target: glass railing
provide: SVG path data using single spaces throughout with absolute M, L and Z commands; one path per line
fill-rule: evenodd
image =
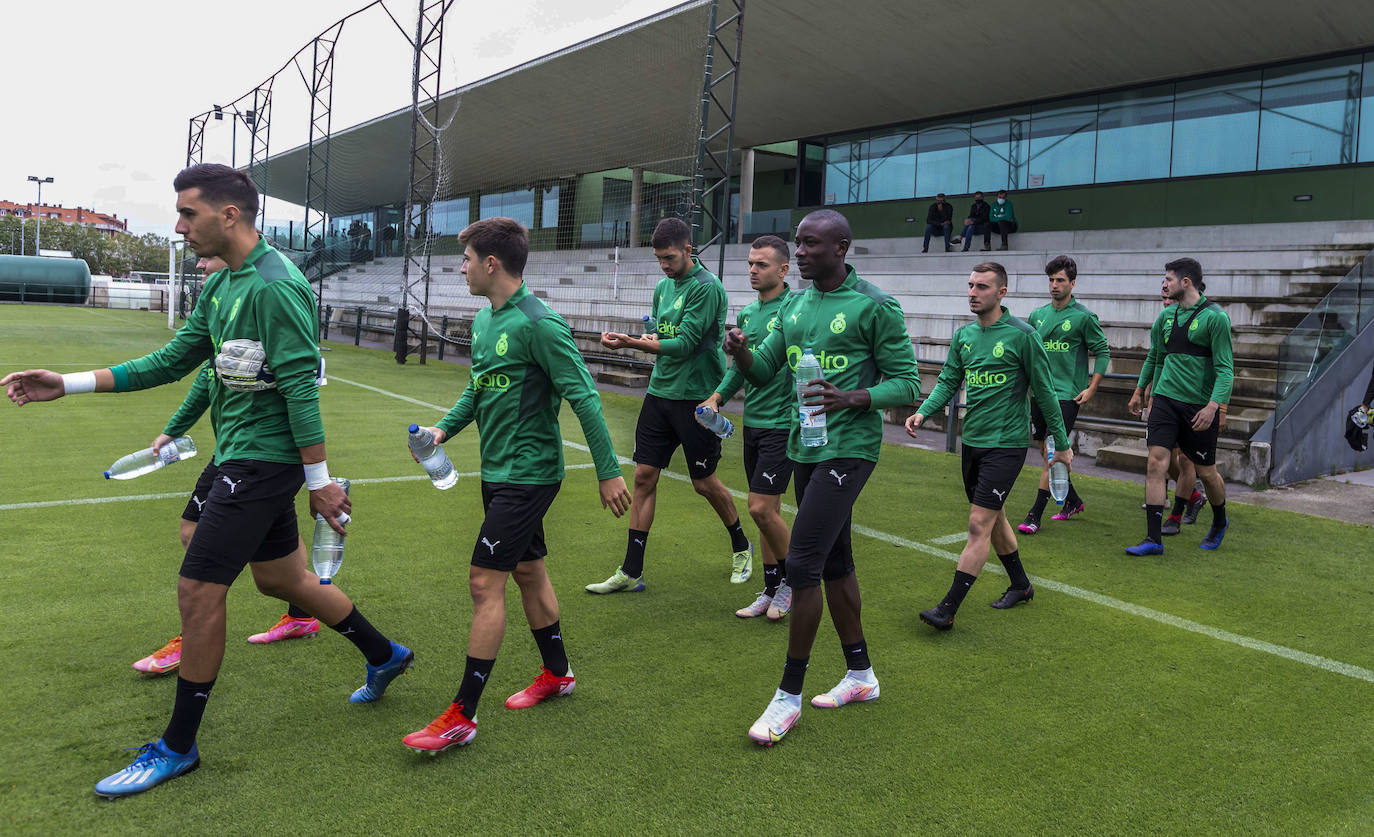
M 1334 288 L 1279 345 L 1276 393 L 1275 424 L 1282 423 L 1314 381 L 1374 318 L 1374 252 L 1361 259 Z

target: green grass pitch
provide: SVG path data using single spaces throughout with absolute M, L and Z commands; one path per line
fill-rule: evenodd
M 1020 542 L 1027 571 L 1089 595 L 1041 587 L 1033 604 L 1002 613 L 988 608 L 1006 579 L 988 571 L 971 592 L 953 633 L 935 634 L 915 617 L 948 589 L 958 545 L 930 544 L 963 529 L 968 518 L 955 456 L 889 446 L 855 510 L 855 523 L 895 538 L 854 537 L 867 635 L 883 696 L 873 704 L 804 712 L 799 726 L 776 748 L 760 749 L 744 735 L 778 685 L 787 625 L 733 617 L 762 584 L 729 585 L 728 539 L 707 505 L 681 480 L 663 479 L 646 564 L 647 593 L 594 598 L 581 591 L 616 568 L 627 526 L 600 508 L 591 470 L 571 470 L 545 524 L 577 692 L 527 711 L 506 711 L 501 702 L 538 673 L 538 657 L 511 584 L 507 638 L 478 713 L 479 735 L 471 746 L 427 760 L 399 743 L 448 704 L 460 675 L 470 614 L 465 575 L 482 508 L 475 476 L 440 494 L 422 480 L 367 482 L 420 475 L 405 449 L 405 425 L 432 422 L 458 397 L 467 370 L 448 363 L 396 365 L 388 354 L 332 343 L 322 403 L 332 472 L 354 479 L 355 518 L 338 583 L 381 630 L 416 650 L 417 665 L 371 707 L 346 702 L 364 675 L 358 652 L 326 628 L 317 638 L 257 647 L 243 641 L 284 611 L 242 576 L 230 593 L 228 653 L 200 734 L 202 768 L 134 799 L 98 801 L 91 785 L 132 758 L 123 750 L 159 736 L 171 707 L 173 678 L 145 679 L 129 665 L 176 634 L 177 519 L 204 458 L 125 483 L 101 480 L 100 470 L 157 434 L 186 391 L 186 382 L 136 394 L 86 396 L 0 411 L 0 635 L 5 707 L 0 729 L 0 832 L 29 834 L 152 833 L 631 833 L 1366 834 L 1374 832 L 1374 683 L 1361 679 L 1374 667 L 1371 529 L 1232 503 L 1233 526 L 1219 552 L 1197 550 L 1205 522 L 1170 540 L 1163 558 L 1127 559 L 1121 548 L 1140 540 L 1139 486 L 1080 477 L 1088 514 Z M 37 365 L 71 372 L 137 357 L 166 341 L 165 317 L 141 312 L 0 305 L 0 373 Z M 805 697 L 827 689 L 843 674 L 837 638 L 826 619 L 812 656 Z M 605 394 L 604 408 L 620 456 L 631 455 L 637 399 Z M 745 491 L 739 436 L 729 441 L 719 473 L 730 488 Z M 477 470 L 475 427 L 446 445 L 460 472 Z M 1177 619 L 1264 644 L 1256 649 L 1178 626 Z M 148 494 L 174 497 L 91 504 L 15 505 Z M 1033 494 L 1028 470 L 1008 505 L 1022 511 Z M 191 434 L 208 455 L 213 437 L 205 420 Z M 564 409 L 564 438 L 582 441 L 575 417 Z M 568 464 L 589 462 L 588 454 L 569 447 Z

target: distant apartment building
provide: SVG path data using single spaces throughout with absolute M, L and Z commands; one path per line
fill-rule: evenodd
M 80 207 L 67 208 L 60 205 L 55 206 L 30 203 L 17 203 L 0 199 L 0 217 L 13 216 L 27 219 L 40 217 L 44 220 L 54 220 L 69 223 L 76 223 L 91 227 L 110 236 L 117 232 L 127 232 L 127 218 L 120 220 L 116 214 L 103 213 L 92 209 Z

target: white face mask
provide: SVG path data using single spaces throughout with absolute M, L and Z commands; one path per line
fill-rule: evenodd
M 999 198 L 998 197 L 997 202 L 999 205 L 1007 203 L 1005 198 Z

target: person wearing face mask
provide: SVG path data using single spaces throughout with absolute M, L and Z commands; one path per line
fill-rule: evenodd
M 1008 249 L 1008 235 L 1017 231 L 1018 225 L 1012 204 L 1007 197 L 1007 191 L 1004 189 L 997 192 L 995 203 L 991 207 L 989 218 L 990 229 L 997 232 L 1001 238 L 999 250 L 1004 251 Z M 987 249 L 988 238 L 985 238 L 985 249 Z

